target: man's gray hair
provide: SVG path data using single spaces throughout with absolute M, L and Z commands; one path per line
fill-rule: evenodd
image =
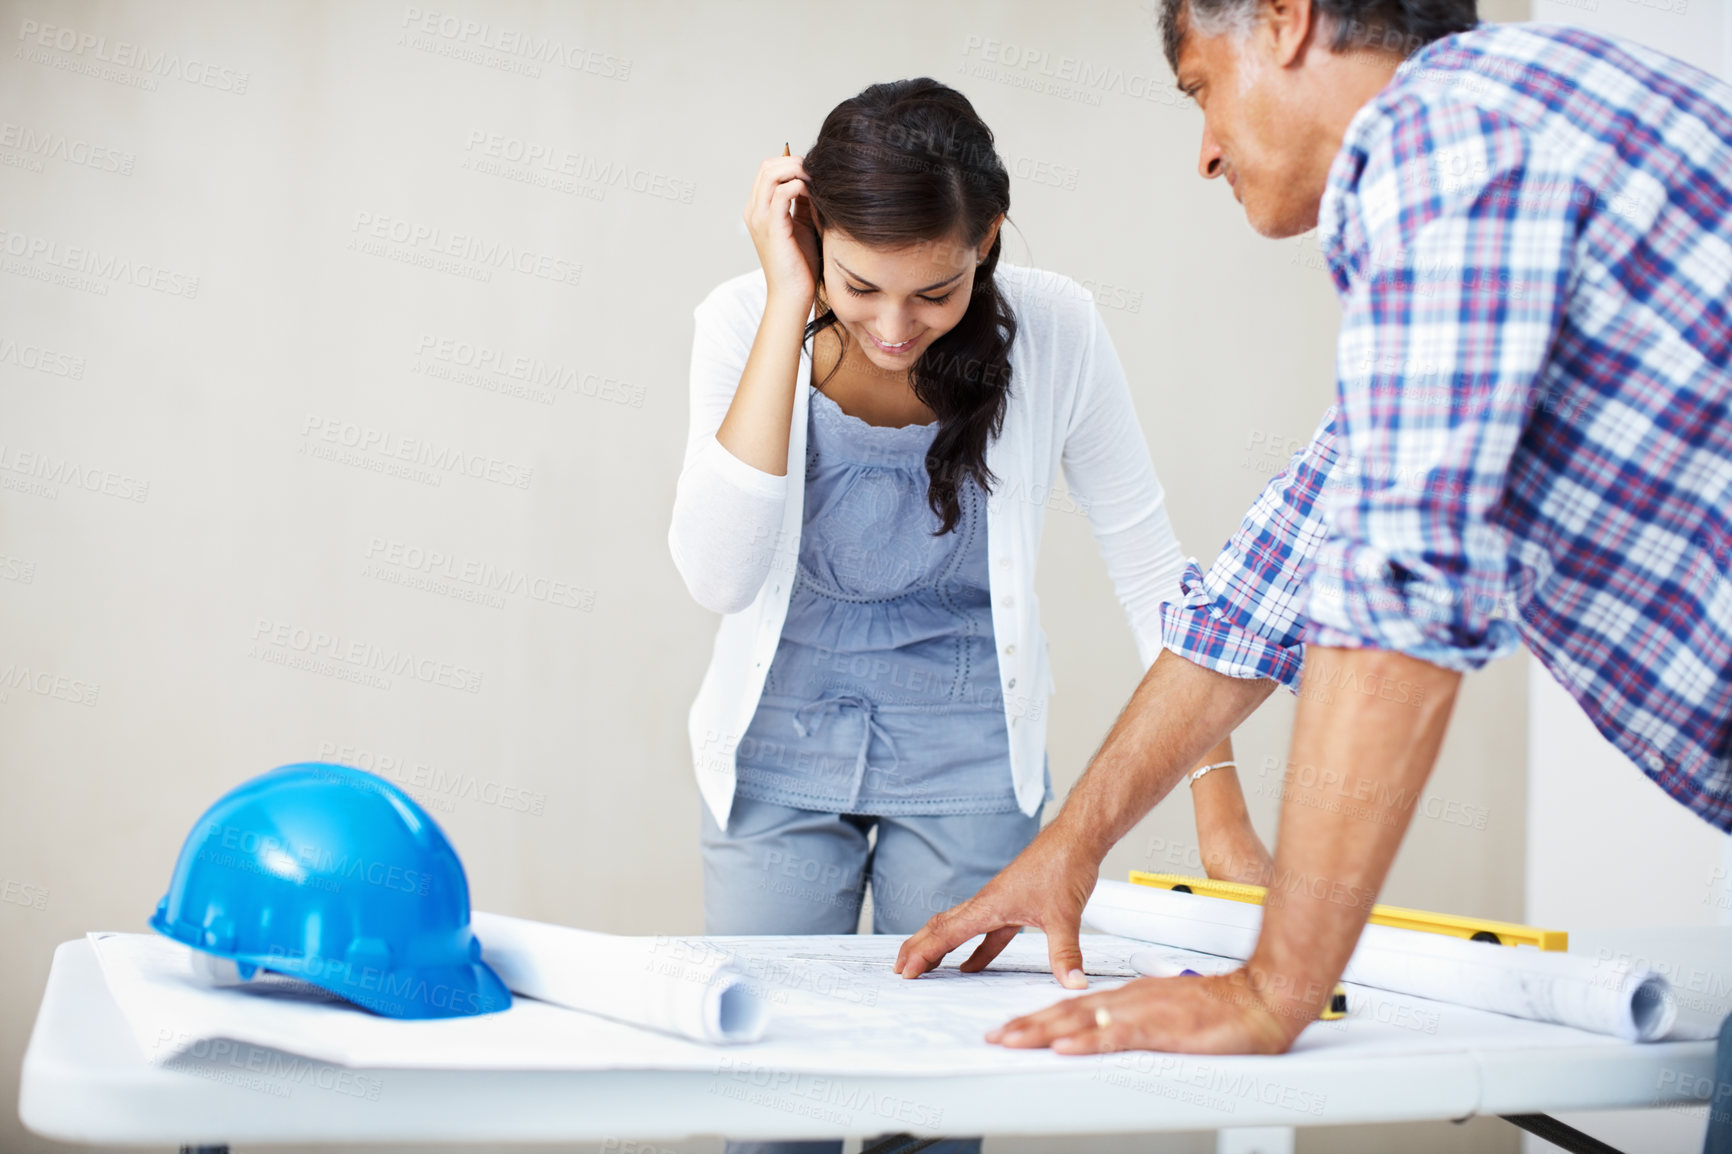
M 1337 52 L 1359 49 L 1393 51 L 1404 57 L 1438 38 L 1472 28 L 1477 24 L 1477 0 L 1312 0 L 1313 12 L 1327 21 L 1333 32 L 1329 48 Z M 1263 0 L 1161 0 L 1159 20 L 1165 56 L 1175 72 L 1186 36 L 1192 29 L 1204 36 L 1246 33 L 1253 25 Z

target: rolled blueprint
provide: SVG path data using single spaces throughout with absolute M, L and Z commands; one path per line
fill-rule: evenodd
M 768 1008 L 727 953 L 697 939 L 616 936 L 476 911 L 470 921 L 482 945 L 482 957 L 514 993 L 705 1043 L 720 1044 L 755 1042 L 764 1035 Z
M 1694 1027 L 1673 1028 L 1678 1015 L 1668 981 L 1658 973 L 1629 964 L 1525 947 L 1510 947 L 1394 927 L 1367 925 L 1342 977 L 1344 981 L 1533 1020 L 1552 1022 L 1633 1041 L 1651 1041 L 1666 1037 L 1707 1036 Z M 1091 928 L 1129 938 L 1242 960 L 1252 954 L 1264 910 L 1258 905 L 1102 879 L 1083 912 L 1084 923 Z

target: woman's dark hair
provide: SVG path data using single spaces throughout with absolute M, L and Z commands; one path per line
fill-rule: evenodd
M 1009 178 L 990 130 L 961 93 L 933 79 L 921 78 L 874 85 L 833 109 L 803 160 L 811 202 L 823 228 L 836 228 L 869 247 L 900 249 L 925 242 L 966 244 L 970 260 L 995 219 L 1009 208 Z M 939 426 L 927 458 L 928 503 L 942 522 L 935 536 L 952 531 L 961 517 L 959 486 L 969 476 L 988 492 L 994 477 L 984 464 L 987 445 L 1001 432 L 1010 384 L 1009 352 L 1016 330 L 1015 318 L 993 279 L 1002 246 L 1000 235 L 975 270 L 972 297 L 964 317 L 924 352 L 909 373 L 914 395 L 935 413 Z M 838 323 L 834 313 L 825 309 L 805 329 L 808 340 Z

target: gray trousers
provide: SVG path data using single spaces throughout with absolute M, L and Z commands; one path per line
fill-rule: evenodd
M 1714 1091 L 1711 1099 L 1708 1123 L 1704 1146 L 1704 1154 L 1732 1154 L 1732 1016 L 1728 1016 L 1720 1030 L 1717 1047 Z
M 930 917 L 972 896 L 1032 840 L 1039 829 L 1039 817 L 1020 814 L 884 816 L 830 814 L 736 797 L 726 831 L 717 826 L 707 807 L 702 805 L 705 932 L 711 934 L 851 934 L 857 931 L 864 896 L 870 886 L 873 902 L 873 932 L 906 935 L 918 930 Z M 727 1154 L 839 1154 L 843 1144 L 836 1140 L 727 1142 Z M 952 1139 L 929 1148 L 931 1154 L 979 1154 L 980 1139 Z

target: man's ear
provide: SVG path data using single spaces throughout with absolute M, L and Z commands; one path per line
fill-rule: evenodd
M 1268 37 L 1274 63 L 1279 67 L 1290 67 L 1301 62 L 1310 44 L 1317 25 L 1316 14 L 1312 0 L 1262 0 L 1260 13 L 1261 33 Z

